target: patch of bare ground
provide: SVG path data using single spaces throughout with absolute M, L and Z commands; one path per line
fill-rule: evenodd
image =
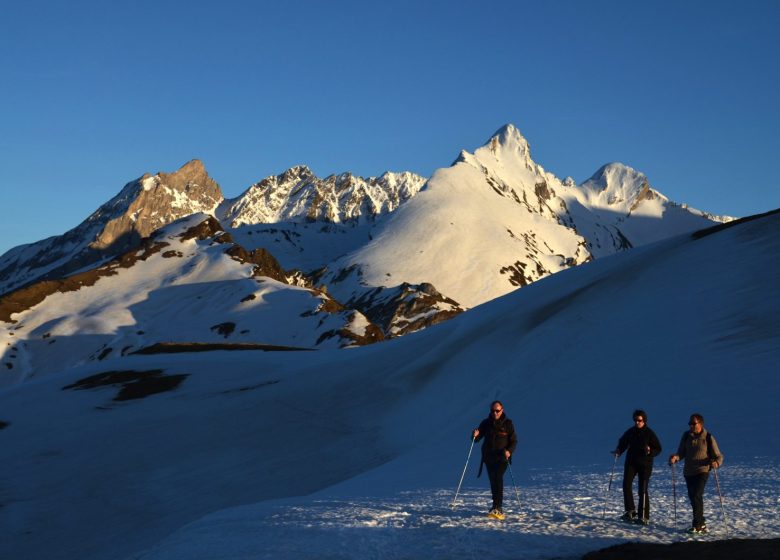
M 233 333 L 236 327 L 236 324 L 232 322 L 224 322 L 210 327 L 210 330 L 219 334 L 227 338 Z
M 65 386 L 62 390 L 82 390 L 95 389 L 103 387 L 121 386 L 113 401 L 121 401 L 139 399 L 155 394 L 169 391 L 176 388 L 187 378 L 188 374 L 163 375 L 162 370 L 156 369 L 155 370 L 141 371 L 128 370 L 124 371 L 112 371 L 96 374 L 82 379 L 72 384 Z
M 303 351 L 314 350 L 310 348 L 251 343 L 196 343 L 158 343 L 140 349 L 131 353 L 144 355 L 153 354 L 176 353 L 197 352 L 227 350 L 251 350 L 274 351 Z
M 780 557 L 780 539 L 730 539 L 717 541 L 691 541 L 668 544 L 646 543 L 629 543 L 618 545 L 588 553 L 581 560 L 623 560 L 629 558 L 633 560 L 774 560 Z

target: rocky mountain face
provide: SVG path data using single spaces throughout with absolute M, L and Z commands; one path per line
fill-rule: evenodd
M 213 213 L 223 198 L 220 188 L 208 174 L 200 161 L 192 160 L 173 173 L 159 173 L 153 176 L 147 174 L 125 185 L 119 194 L 101 206 L 81 224 L 63 235 L 50 238 L 33 244 L 17 247 L 0 257 L 0 294 L 37 280 L 60 278 L 82 268 L 118 255 L 139 245 L 141 239 L 150 235 L 156 230 L 178 219 L 200 212 Z

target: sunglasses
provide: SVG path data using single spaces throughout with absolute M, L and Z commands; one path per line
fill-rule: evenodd
M 642 418 L 635 418 L 634 421 L 636 423 L 644 423 L 644 419 Z
M 494 413 L 498 413 L 502 412 L 503 409 L 492 409 L 493 414 Z
M 691 426 L 695 426 L 701 424 L 698 422 L 692 422 L 687 425 Z

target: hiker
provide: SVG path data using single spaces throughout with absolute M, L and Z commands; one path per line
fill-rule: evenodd
M 491 403 L 489 416 L 483 420 L 473 432 L 474 442 L 484 438 L 482 449 L 482 459 L 478 476 L 481 476 L 483 464 L 487 471 L 490 482 L 492 497 L 492 507 L 488 515 L 503 520 L 503 478 L 509 462 L 517 444 L 517 438 L 512 421 L 506 417 L 503 404 L 497 400 Z
M 679 445 L 677 453 L 670 456 L 669 463 L 671 465 L 681 460 L 685 461 L 683 473 L 685 478 L 689 497 L 693 512 L 693 521 L 688 533 L 708 533 L 704 517 L 703 496 L 705 487 L 711 469 L 718 469 L 722 464 L 724 458 L 719 449 L 714 437 L 704 428 L 704 420 L 701 414 L 695 413 L 690 416 L 688 431 L 684 432 Z
M 649 481 L 652 471 L 654 457 L 662 452 L 661 445 L 655 433 L 647 425 L 647 415 L 644 410 L 638 409 L 633 412 L 634 426 L 630 428 L 620 437 L 616 449 L 611 452 L 616 458 L 627 451 L 624 465 L 623 486 L 623 492 L 625 511 L 621 519 L 625 521 L 648 525 L 650 510 L 648 492 Z M 638 495 L 640 506 L 640 516 L 637 516 L 633 493 L 633 479 L 638 476 Z

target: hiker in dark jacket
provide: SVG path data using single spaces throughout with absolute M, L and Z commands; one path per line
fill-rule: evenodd
M 473 431 L 473 437 L 475 441 L 483 440 L 482 451 L 482 463 L 480 467 L 480 476 L 483 463 L 489 476 L 492 496 L 492 506 L 489 515 L 503 519 L 503 477 L 507 469 L 508 464 L 517 444 L 517 438 L 512 421 L 506 417 L 503 405 L 500 401 L 492 401 L 489 416 L 481 422 L 478 428 Z
M 722 464 L 724 458 L 714 438 L 704 427 L 704 420 L 701 414 L 696 413 L 690 416 L 689 425 L 690 429 L 683 434 L 676 454 L 670 456 L 669 463 L 673 464 L 682 459 L 685 463 L 683 472 L 686 482 L 689 498 L 693 512 L 693 521 L 689 533 L 707 533 L 704 515 L 703 500 L 704 489 L 711 469 L 718 469 Z
M 644 410 L 635 410 L 633 414 L 634 426 L 630 428 L 620 437 L 617 447 L 612 453 L 617 457 L 627 451 L 625 461 L 623 483 L 623 491 L 625 512 L 621 518 L 625 521 L 640 523 L 646 525 L 649 520 L 649 504 L 648 487 L 653 465 L 653 458 L 662 452 L 661 445 L 656 435 L 647 425 L 647 416 Z M 633 489 L 633 479 L 638 476 L 638 496 L 641 510 L 641 514 L 638 518 L 634 502 Z

